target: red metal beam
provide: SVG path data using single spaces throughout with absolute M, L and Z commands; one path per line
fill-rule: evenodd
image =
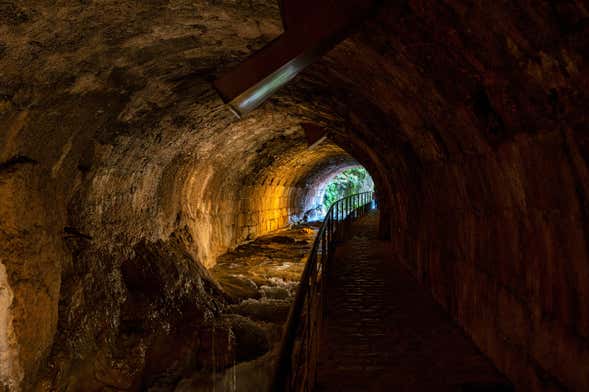
M 307 66 L 318 59 L 347 35 L 351 27 L 367 16 L 375 7 L 377 0 L 282 0 L 281 9 L 285 29 L 285 33 L 246 60 L 236 68 L 219 77 L 213 84 L 223 99 L 238 116 L 242 115 L 256 108 L 282 86 L 291 80 Z

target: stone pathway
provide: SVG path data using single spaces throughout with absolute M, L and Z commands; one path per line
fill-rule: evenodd
M 473 344 L 408 272 L 390 256 L 390 248 L 387 242 L 377 240 L 378 213 L 374 212 L 352 224 L 351 239 L 338 247 L 327 288 L 328 302 L 326 332 L 318 367 L 317 391 L 511 391 L 509 383 L 477 349 Z

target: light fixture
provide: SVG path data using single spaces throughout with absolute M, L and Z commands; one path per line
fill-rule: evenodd
M 363 19 L 375 6 L 377 0 L 342 0 L 335 2 L 331 0 L 283 0 L 281 4 L 282 16 L 285 29 L 285 33 L 246 60 L 236 68 L 219 77 L 213 84 L 231 111 L 239 118 L 256 108 L 283 86 L 294 78 L 306 67 L 314 62 L 345 37 L 353 25 Z

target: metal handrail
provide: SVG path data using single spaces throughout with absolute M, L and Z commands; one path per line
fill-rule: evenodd
M 345 227 L 351 221 L 363 215 L 374 207 L 374 192 L 365 192 L 346 197 L 335 202 L 330 207 L 315 239 L 311 252 L 308 257 L 293 304 L 290 310 L 271 387 L 271 392 L 296 391 L 312 391 L 315 385 L 316 367 L 326 297 L 322 292 L 323 286 L 335 248 L 336 241 L 344 239 Z

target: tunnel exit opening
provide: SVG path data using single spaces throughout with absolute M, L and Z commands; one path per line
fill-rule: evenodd
M 314 197 L 310 198 L 309 202 L 306 209 L 304 220 L 310 222 L 322 221 L 330 207 L 336 201 L 351 195 L 366 192 L 370 192 L 374 191 L 374 182 L 368 171 L 361 165 L 347 166 L 341 167 L 330 175 L 324 178 L 316 187 L 312 193 Z
M 323 206 L 326 211 L 332 204 L 338 200 L 354 194 L 374 191 L 374 181 L 366 169 L 361 166 L 346 169 L 330 178 L 325 188 L 323 196 Z

